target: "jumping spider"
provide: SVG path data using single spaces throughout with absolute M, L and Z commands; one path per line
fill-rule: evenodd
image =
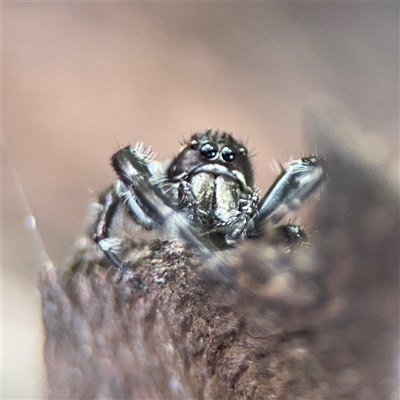
M 123 148 L 113 155 L 111 162 L 117 176 L 115 184 L 100 197 L 101 210 L 95 224 L 94 239 L 112 262 L 122 271 L 127 270 L 117 253 L 122 240 L 110 236 L 110 228 L 118 206 L 123 205 L 133 220 L 147 230 L 158 229 L 173 231 L 172 234 L 182 238 L 206 256 L 217 250 L 232 247 L 246 239 L 259 238 L 267 228 L 275 227 L 286 242 L 305 241 L 305 234 L 303 228 L 296 225 L 278 225 L 290 211 L 298 209 L 307 197 L 320 186 L 325 176 L 324 160 L 314 155 L 292 161 L 285 166 L 265 195 L 260 198 L 258 190 L 254 187 L 252 167 L 247 148 L 230 134 L 209 129 L 202 133 L 194 134 L 175 158 L 162 164 L 153 160 L 155 153 L 143 147 L 141 143 Z

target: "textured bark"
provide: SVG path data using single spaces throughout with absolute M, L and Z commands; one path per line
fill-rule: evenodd
M 399 314 L 399 219 L 397 182 L 389 152 L 377 157 L 377 147 L 365 144 L 372 140 L 329 105 L 324 112 L 314 108 L 306 116 L 306 127 L 309 143 L 318 145 L 319 153 L 327 155 L 330 165 L 330 178 L 320 202 L 313 212 L 316 233 L 311 236 L 313 246 L 302 246 L 289 252 L 265 238 L 259 241 L 248 241 L 237 249 L 219 254 L 214 260 L 203 261 L 180 240 L 155 240 L 146 244 L 127 239 L 122 250 L 123 258 L 130 261 L 132 273 L 122 277 L 89 239 L 82 240 L 66 271 L 56 270 L 51 264 L 42 276 L 41 287 L 46 338 L 45 352 L 51 398 L 180 399 L 338 399 L 343 398 L 372 399 L 397 398 Z

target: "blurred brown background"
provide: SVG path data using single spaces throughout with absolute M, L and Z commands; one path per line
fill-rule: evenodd
M 158 152 L 157 158 L 162 160 L 175 154 L 181 140 L 196 131 L 209 127 L 230 130 L 247 141 L 249 148 L 255 152 L 256 180 L 263 192 L 275 177 L 269 165 L 272 159 L 284 161 L 312 150 L 302 146 L 302 109 L 313 95 L 322 92 L 340 101 L 369 132 L 374 132 L 392 147 L 393 158 L 398 154 L 399 102 L 399 5 L 395 3 L 191 3 L 117 3 L 28 3 L 2 3 L 2 48 L 3 198 L 3 398 L 39 398 L 43 392 L 43 374 L 40 368 L 41 352 L 40 319 L 38 311 L 38 295 L 35 286 L 43 258 L 35 233 L 26 230 L 27 203 L 35 217 L 48 254 L 56 265 L 63 265 L 76 239 L 84 231 L 89 202 L 114 178 L 108 159 L 121 146 L 141 140 Z

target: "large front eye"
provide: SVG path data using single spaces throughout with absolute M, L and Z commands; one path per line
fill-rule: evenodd
M 209 142 L 204 144 L 203 144 L 200 151 L 202 156 L 207 159 L 210 159 L 215 158 L 218 153 L 218 147 L 215 143 Z
M 236 154 L 235 150 L 228 146 L 225 146 L 221 151 L 222 159 L 228 162 L 232 161 L 236 158 Z

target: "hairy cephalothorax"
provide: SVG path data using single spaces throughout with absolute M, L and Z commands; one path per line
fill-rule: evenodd
M 117 175 L 117 179 L 114 185 L 100 197 L 101 210 L 96 221 L 93 235 L 94 239 L 113 263 L 123 272 L 126 268 L 118 253 L 122 239 L 111 234 L 110 228 L 119 205 L 125 207 L 131 218 L 139 225 L 148 230 L 156 229 L 167 230 L 170 235 L 184 239 L 204 256 L 209 256 L 212 252 L 232 247 L 247 239 L 259 238 L 267 229 L 275 229 L 283 241 L 289 243 L 305 241 L 304 228 L 293 224 L 279 225 L 290 212 L 299 208 L 307 197 L 315 191 L 323 182 L 326 172 L 323 159 L 315 155 L 308 156 L 290 162 L 284 167 L 266 194 L 261 197 L 253 181 L 253 170 L 247 148 L 230 134 L 225 132 L 207 130 L 202 133 L 196 133 L 186 142 L 178 155 L 172 160 L 162 163 L 153 160 L 155 154 L 140 143 L 123 148 L 112 156 L 112 165 Z

